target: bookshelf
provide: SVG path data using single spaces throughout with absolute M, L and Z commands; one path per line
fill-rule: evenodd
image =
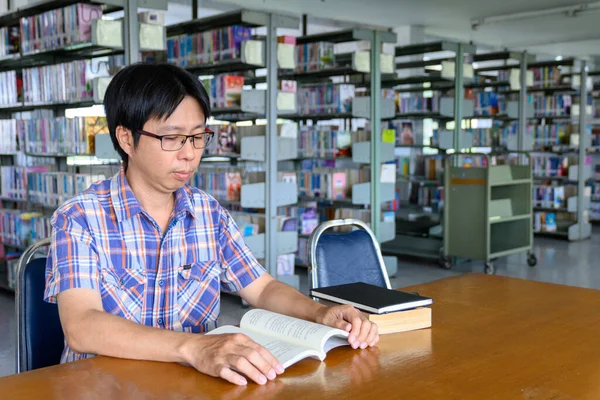
M 280 117 L 299 124 L 298 146 L 300 153 L 295 159 L 286 161 L 283 166 L 287 171 L 295 173 L 299 181 L 300 202 L 295 206 L 281 211 L 287 215 L 297 216 L 302 227 L 304 219 L 305 206 L 316 203 L 319 211 L 314 216 L 328 219 L 355 216 L 367 221 L 381 242 L 393 236 L 393 223 L 382 221 L 381 204 L 391 199 L 392 189 L 380 181 L 379 165 L 386 161 L 380 137 L 380 119 L 393 114 L 393 101 L 372 94 L 381 92 L 381 80 L 391 69 L 393 54 L 380 54 L 381 43 L 395 43 L 396 39 L 394 34 L 363 29 L 348 29 L 323 34 L 311 35 L 296 38 L 297 46 L 326 46 L 340 44 L 351 46 L 356 43 L 357 47 L 350 52 L 336 53 L 334 59 L 328 65 L 305 69 L 299 68 L 293 71 L 283 71 L 278 75 L 282 79 L 294 79 L 298 84 L 298 97 L 301 98 L 304 91 L 325 87 L 338 94 L 337 82 L 353 86 L 347 103 L 334 105 L 306 103 L 299 100 L 297 112 L 286 114 Z M 369 121 L 367 130 L 372 133 L 363 137 L 358 144 L 358 136 L 347 142 L 359 146 L 352 149 L 352 156 L 336 153 L 336 135 L 354 130 L 365 121 Z M 297 265 L 305 266 L 307 261 L 301 261 L 307 250 L 308 232 L 310 228 L 305 232 L 300 228 Z M 331 181 L 340 170 L 344 177 L 343 187 L 353 192 L 345 195 L 338 192 L 344 188 L 331 189 Z M 396 274 L 396 258 L 385 258 L 386 266 L 390 275 Z M 260 78 L 245 81 L 253 84 L 262 82 Z M 349 176 L 361 175 L 357 181 Z M 367 43 L 364 47 L 357 46 Z
M 558 191 L 559 196 L 553 196 L 559 201 L 551 206 L 559 209 L 555 211 L 544 210 L 538 202 L 534 206 L 534 228 L 537 235 L 566 239 L 570 241 L 582 240 L 591 237 L 591 226 L 589 222 L 590 196 L 586 183 L 590 180 L 592 172 L 587 149 L 592 143 L 588 121 L 591 115 L 588 87 L 587 63 L 583 60 L 568 59 L 557 61 L 549 61 L 531 64 L 529 68 L 560 71 L 560 75 L 549 84 L 543 83 L 534 91 L 541 92 L 542 96 L 551 97 L 550 104 L 559 106 L 550 111 L 553 118 L 547 118 L 548 114 L 539 115 L 536 107 L 536 117 L 540 117 L 539 122 L 561 126 L 566 126 L 566 134 L 562 142 L 563 146 L 545 147 L 539 145 L 533 148 L 533 155 L 547 163 L 560 162 L 561 170 L 556 174 L 552 165 L 541 174 L 537 174 L 537 178 L 544 183 L 542 189 Z M 560 95 L 571 101 L 569 109 L 561 113 Z M 551 229 L 544 229 L 544 221 L 550 215 Z M 538 150 L 544 150 L 544 153 L 536 154 Z M 534 201 L 544 197 L 538 196 Z
M 98 91 L 98 78 L 104 76 L 108 78 L 109 72 L 102 69 L 108 57 L 117 56 L 130 52 L 129 63 L 139 56 L 130 51 L 132 42 L 138 49 L 161 49 L 165 44 L 149 42 L 139 29 L 145 25 L 138 22 L 137 7 L 132 1 L 87 1 L 60 0 L 38 2 L 1 16 L 0 24 L 13 39 L 18 31 L 18 41 L 4 48 L 6 53 L 0 59 L 0 72 L 4 83 L 0 104 L 2 146 L 8 149 L 0 158 L 3 173 L 2 182 L 1 239 L 9 261 L 0 265 L 0 288 L 14 291 L 7 283 L 7 276 L 14 276 L 14 258 L 28 246 L 50 234 L 50 217 L 58 204 L 87 187 L 107 167 L 103 165 L 88 166 L 98 163 L 93 154 L 93 136 L 87 136 L 88 123 L 83 117 L 65 118 L 66 109 L 92 106 L 101 102 L 104 94 Z M 106 14 L 125 9 L 125 19 L 129 19 L 129 25 L 122 20 L 102 19 Z M 28 29 L 37 21 L 45 20 L 47 29 L 43 34 Z M 22 96 L 10 96 L 17 84 L 13 79 L 23 79 Z M 145 5 L 158 9 L 166 9 L 166 2 L 152 0 Z M 50 26 L 51 21 L 65 20 L 67 13 L 73 25 Z M 164 28 L 155 25 L 154 31 Z M 10 143 L 19 144 L 11 148 Z
M 397 162 L 396 191 L 399 208 L 395 213 L 396 230 L 394 240 L 382 244 L 382 251 L 386 254 L 397 256 L 401 255 L 436 260 L 444 267 L 450 268 L 453 262 L 444 255 L 443 246 L 442 212 L 444 208 L 442 171 L 446 150 L 464 148 L 465 137 L 461 128 L 463 119 L 473 116 L 473 101 L 464 97 L 464 87 L 472 78 L 472 66 L 467 57 L 475 52 L 475 46 L 451 41 L 434 42 L 395 47 L 395 76 L 384 80 L 382 86 L 395 90 L 397 103 L 395 115 L 388 120 L 388 127 L 395 130 L 394 154 Z M 430 125 L 437 123 L 443 132 L 443 143 L 433 143 L 431 138 L 425 137 L 425 121 Z M 448 122 L 454 122 L 454 126 L 445 130 Z M 409 126 L 410 135 L 404 136 Z
M 232 212 L 237 223 L 259 221 L 262 233 L 255 232 L 243 238 L 257 258 L 261 259 L 268 272 L 279 280 L 297 288 L 299 287 L 299 276 L 291 274 L 279 274 L 278 257 L 295 252 L 297 247 L 297 232 L 280 232 L 277 216 L 277 208 L 296 203 L 298 198 L 296 183 L 279 180 L 278 160 L 296 157 L 295 145 L 279 135 L 277 123 L 278 114 L 286 111 L 286 107 L 277 107 L 279 93 L 278 72 L 279 67 L 278 54 L 281 47 L 277 40 L 277 29 L 298 29 L 299 18 L 256 11 L 240 10 L 185 22 L 167 27 L 167 60 L 183 67 L 199 77 L 209 77 L 206 85 L 213 102 L 212 116 L 219 121 L 230 123 L 217 133 L 235 131 L 240 138 L 238 148 L 225 151 L 216 151 L 204 156 L 198 172 L 206 181 L 220 176 L 221 171 L 237 171 L 241 174 L 252 170 L 256 178 L 249 182 L 241 182 L 239 186 L 239 200 L 216 195 L 226 207 L 244 212 Z M 204 45 L 211 35 L 226 35 L 230 47 L 218 54 Z M 256 70 L 266 68 L 266 75 L 260 80 L 267 85 L 265 90 L 248 89 L 248 81 L 254 79 Z M 232 81 L 240 90 L 230 96 L 224 89 L 223 96 L 217 96 L 219 85 L 226 81 Z M 252 30 L 256 28 L 266 28 L 265 37 L 255 37 Z M 255 121 L 249 127 L 235 125 L 243 121 Z M 265 119 L 266 125 L 256 126 L 256 119 Z M 201 188 L 211 193 L 211 189 L 199 184 Z M 184 51 L 178 50 L 178 46 L 185 46 Z M 211 96 L 213 85 L 216 90 Z
M 491 102 L 487 103 L 493 111 L 480 117 L 493 120 L 493 129 L 501 130 L 501 137 L 492 140 L 489 129 L 487 133 L 487 141 L 483 144 L 476 140 L 478 146 L 498 148 L 502 151 L 529 151 L 532 157 L 534 182 L 533 189 L 534 234 L 574 240 L 579 240 L 588 237 L 587 211 L 590 203 L 585 191 L 578 188 L 580 180 L 584 182 L 589 178 L 590 170 L 585 157 L 579 158 L 580 149 L 588 146 L 589 139 L 587 134 L 581 135 L 575 131 L 578 126 L 586 126 L 587 111 L 583 113 L 584 125 L 580 125 L 580 109 L 588 109 L 576 103 L 576 99 L 586 99 L 587 95 L 583 93 L 585 86 L 578 83 L 587 81 L 580 76 L 581 63 L 573 59 L 557 60 L 536 62 L 534 57 L 526 53 L 506 51 L 476 55 L 473 60 L 480 65 L 476 69 L 476 82 L 472 87 L 473 91 L 483 90 L 484 95 L 492 93 L 497 99 L 497 104 Z M 562 162 L 568 164 L 562 168 L 556 168 Z M 475 136 L 482 136 L 480 131 L 474 130 Z M 545 221 L 549 217 L 548 229 Z M 559 223 L 552 222 L 559 217 Z

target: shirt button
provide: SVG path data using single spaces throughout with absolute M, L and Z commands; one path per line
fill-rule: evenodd
M 164 321 L 163 320 L 162 318 L 159 318 L 157 322 L 161 325 L 162 325 Z
M 159 284 L 161 287 L 165 285 L 165 284 L 164 280 L 160 280 L 159 283 Z

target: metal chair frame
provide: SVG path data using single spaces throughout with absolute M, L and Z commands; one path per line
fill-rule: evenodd
M 309 278 L 311 279 L 310 286 L 312 288 L 318 288 L 319 286 L 317 270 L 318 269 L 316 252 L 318 241 L 321 236 L 326 230 L 337 227 L 350 226 L 356 226 L 366 231 L 369 235 L 376 250 L 379 263 L 387 288 L 391 290 L 391 286 L 388 275 L 382 255 L 380 246 L 375 236 L 367 224 L 360 220 L 356 219 L 338 219 L 322 222 L 311 234 L 308 241 L 309 261 Z
M 17 326 L 17 346 L 16 369 L 17 373 L 29 371 L 31 366 L 27 365 L 27 361 L 25 345 L 25 341 L 23 340 L 24 334 L 23 317 L 22 313 L 25 308 L 25 297 L 23 294 L 25 277 L 25 269 L 36 253 L 41 247 L 50 245 L 52 239 L 49 238 L 43 239 L 28 247 L 20 257 L 17 264 L 17 271 L 15 311 Z

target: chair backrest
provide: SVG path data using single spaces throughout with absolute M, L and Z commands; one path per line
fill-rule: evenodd
M 381 253 L 380 247 L 372 231 L 364 222 L 354 219 L 344 219 L 327 221 L 321 224 L 314 230 L 309 239 L 310 283 L 311 288 L 325 287 L 350 283 L 363 282 L 391 289 L 389 279 Z M 326 233 L 327 230 L 336 227 L 356 227 L 360 229 L 342 233 Z
M 53 365 L 59 364 L 64 345 L 64 336 L 59 317 L 57 305 L 45 302 L 43 298 L 45 286 L 45 277 L 46 257 L 38 258 L 33 258 L 36 253 L 42 247 L 50 244 L 50 239 L 45 239 L 29 247 L 23 254 L 19 260 L 17 268 L 18 274 L 16 289 L 17 343 L 17 373 L 24 372 Z

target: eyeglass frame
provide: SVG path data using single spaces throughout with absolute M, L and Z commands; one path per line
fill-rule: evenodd
M 185 145 L 189 139 L 191 139 L 193 148 L 198 150 L 203 149 L 211 142 L 215 135 L 215 132 L 205 126 L 204 132 L 191 135 L 175 134 L 170 134 L 161 136 L 138 128 L 137 132 L 142 135 L 158 139 L 161 143 L 161 149 L 164 151 L 178 151 L 182 149 Z M 181 137 L 182 135 L 185 139 L 182 144 L 180 148 L 172 150 L 167 150 L 162 146 L 163 142 L 162 141 L 164 137 Z M 201 134 L 208 135 L 209 138 L 204 140 L 205 142 L 203 147 L 199 148 L 195 146 L 195 140 L 194 138 Z

